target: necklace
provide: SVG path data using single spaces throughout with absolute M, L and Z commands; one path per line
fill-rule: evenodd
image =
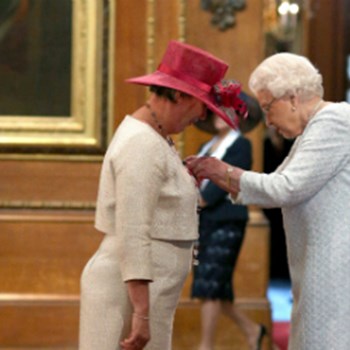
M 167 142 L 171 147 L 175 146 L 174 142 L 170 136 L 164 134 L 166 134 L 166 133 L 156 114 L 151 108 L 150 104 L 148 103 L 145 104 L 146 108 L 150 111 L 150 114 L 157 127 L 160 134 L 165 138 Z

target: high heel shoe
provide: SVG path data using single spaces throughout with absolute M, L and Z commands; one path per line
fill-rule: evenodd
M 262 341 L 265 335 L 266 337 L 267 333 L 267 330 L 265 326 L 261 324 L 260 325 L 260 331 L 257 339 L 256 344 L 255 350 L 261 350 Z

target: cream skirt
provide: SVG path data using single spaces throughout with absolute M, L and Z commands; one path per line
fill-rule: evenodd
M 98 250 L 85 267 L 81 279 L 80 332 L 79 337 L 79 350 L 120 350 L 120 341 L 129 335 L 130 329 L 132 309 L 129 301 L 125 284 L 122 280 L 116 256 L 116 240 L 114 235 L 106 235 L 103 240 Z M 193 241 L 167 241 L 153 240 L 152 245 L 152 253 L 154 268 L 154 280 L 150 285 L 150 317 L 151 339 L 144 350 L 170 350 L 174 315 L 183 285 L 190 269 Z

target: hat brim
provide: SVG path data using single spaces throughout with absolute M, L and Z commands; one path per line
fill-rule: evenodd
M 264 115 L 262 110 L 256 98 L 253 97 L 249 95 L 242 91 L 240 95 L 241 99 L 245 102 L 247 106 L 248 114 L 246 118 L 242 119 L 239 120 L 239 128 L 242 133 L 247 133 L 254 129 L 263 119 Z
M 239 118 L 239 130 L 243 133 L 248 133 L 258 125 L 263 118 L 263 113 L 256 99 L 250 96 L 242 91 L 240 94 L 240 98 L 245 102 L 247 106 L 248 114 L 246 118 Z M 214 126 L 213 122 L 214 118 L 210 115 L 204 120 L 197 121 L 194 125 L 199 129 L 208 133 L 212 134 L 216 134 L 218 132 Z
M 204 132 L 215 135 L 218 132 L 214 125 L 213 120 L 213 114 L 209 114 L 206 119 L 202 120 L 198 120 L 198 121 L 194 123 L 195 127 Z
M 146 75 L 127 79 L 126 82 L 131 83 L 150 86 L 153 85 L 161 86 L 174 89 L 185 93 L 198 99 L 204 103 L 210 110 L 221 118 L 232 128 L 236 129 L 237 127 L 231 120 L 216 104 L 213 97 L 209 93 L 198 88 L 172 76 L 165 73 L 158 71 L 154 71 L 156 72 Z

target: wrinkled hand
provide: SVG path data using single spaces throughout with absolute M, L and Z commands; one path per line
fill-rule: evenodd
M 196 174 L 195 173 L 192 168 L 193 168 L 194 164 L 200 159 L 200 157 L 194 156 L 190 156 L 185 159 L 184 159 L 183 163 L 187 168 L 187 169 L 191 176 L 192 176 L 195 178 L 197 186 L 200 187 L 201 183 L 204 178 L 201 178 Z
M 185 159 L 186 165 L 191 173 L 195 176 L 198 181 L 200 181 L 206 178 L 210 179 L 214 182 L 218 181 L 222 178 L 225 178 L 225 175 L 228 164 L 225 163 L 213 157 L 202 157 L 190 156 Z
M 149 321 L 138 317 L 133 314 L 132 324 L 132 328 L 130 333 L 128 337 L 121 342 L 121 348 L 124 350 L 142 350 L 146 345 L 150 339 L 150 334 Z
M 194 175 L 198 182 L 199 182 L 206 178 L 210 180 L 220 187 L 226 191 L 231 193 L 235 198 L 239 191 L 239 183 L 240 177 L 243 172 L 243 170 L 226 163 L 213 157 L 202 157 L 190 156 L 185 159 L 185 163 L 190 172 Z M 228 185 L 227 176 L 227 170 L 230 166 L 234 169 L 230 174 L 230 188 Z

